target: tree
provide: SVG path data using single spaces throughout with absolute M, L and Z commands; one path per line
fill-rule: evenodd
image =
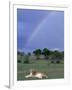
M 44 48 L 42 53 L 45 57 L 47 60 L 49 56 L 47 55 L 50 55 L 50 50 L 49 50 L 46 48 Z
M 32 53 L 28 52 L 28 56 L 31 56 L 31 54 Z
M 64 58 L 64 51 L 62 51 L 61 53 L 62 61 Z
M 41 51 L 40 49 L 36 49 L 36 50 L 32 52 L 36 55 L 37 59 L 40 59 Z
M 55 50 L 54 53 L 55 60 L 56 59 L 62 60 L 64 56 L 63 57 L 63 52 L 62 52 Z
M 49 55 L 49 59 L 52 60 L 54 57 L 54 51 L 51 51 L 50 49 Z
M 20 51 L 17 51 L 17 54 L 21 56 L 24 56 L 25 53 Z
M 17 54 L 20 55 L 20 51 L 17 51 Z

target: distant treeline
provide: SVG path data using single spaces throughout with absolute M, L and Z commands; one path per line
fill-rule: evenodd
M 35 56 L 37 60 L 41 59 L 41 56 L 44 56 L 44 60 L 45 59 L 55 60 L 53 59 L 57 60 L 55 59 L 60 60 L 64 60 L 64 51 L 54 50 L 55 51 L 51 50 L 50 50 L 47 48 L 42 49 L 44 50 L 38 49 L 34 50 L 31 54 L 31 52 L 29 52 L 26 54 L 25 52 L 17 51 L 17 54 L 21 56 L 25 56 L 29 57 L 33 55 Z

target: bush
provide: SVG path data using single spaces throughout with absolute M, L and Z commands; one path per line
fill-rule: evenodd
M 61 61 L 56 61 L 57 64 L 61 63 L 59 62 Z
M 54 63 L 54 61 L 51 61 L 51 63 Z
M 24 63 L 29 64 L 29 60 L 25 60 Z
M 29 57 L 30 56 L 26 55 L 24 63 L 29 64 Z
M 16 61 L 19 63 L 21 63 L 21 60 Z

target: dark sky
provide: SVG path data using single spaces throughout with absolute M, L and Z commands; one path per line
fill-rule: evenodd
M 40 49 L 46 48 L 54 50 L 54 49 L 63 50 L 64 48 L 64 13 L 63 11 L 47 10 L 40 10 L 24 9 L 17 9 L 17 48 L 20 50 L 24 51 L 28 52 L 26 51 L 31 51 L 37 48 L 42 48 Z

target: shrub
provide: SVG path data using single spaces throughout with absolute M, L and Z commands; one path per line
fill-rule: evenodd
M 30 56 L 26 55 L 24 63 L 29 64 L 29 57 Z
M 24 63 L 29 64 L 29 60 L 25 60 Z
M 61 61 L 56 61 L 57 64 L 61 63 L 59 62 Z
M 21 60 L 16 61 L 19 63 L 21 63 Z
M 54 63 L 54 61 L 51 61 L 51 63 Z

